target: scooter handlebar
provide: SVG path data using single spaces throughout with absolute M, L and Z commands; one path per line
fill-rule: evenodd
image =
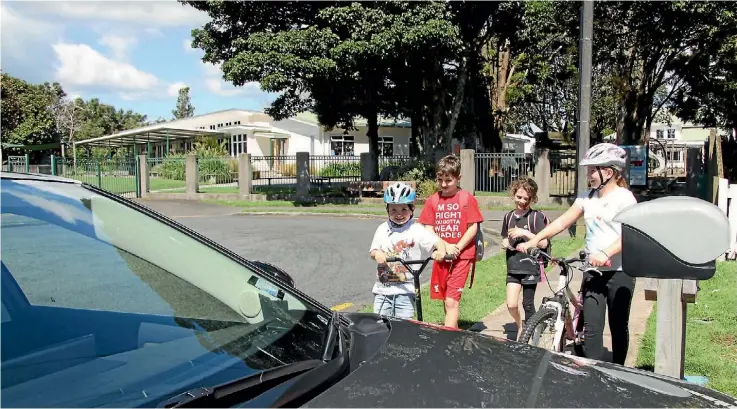
M 434 259 L 431 257 L 426 258 L 428 259 L 416 260 L 402 260 L 401 258 L 395 257 L 387 257 L 386 260 L 388 262 L 400 262 L 406 264 L 421 264 Z M 444 257 L 444 260 L 449 261 L 454 260 L 456 256 L 446 254 Z

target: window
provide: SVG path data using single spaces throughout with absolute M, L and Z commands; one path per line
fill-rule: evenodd
M 676 134 L 676 130 L 673 128 L 671 128 L 667 130 L 667 138 L 670 139 L 675 139 Z
M 381 156 L 394 156 L 393 146 L 394 142 L 393 137 L 389 136 L 385 136 L 383 137 L 378 137 L 378 144 L 379 152 Z
M 247 153 L 247 135 L 243 134 L 239 134 L 237 135 L 232 135 L 231 138 L 231 151 L 230 149 L 231 156 L 237 156 L 242 153 Z
M 216 126 L 214 125 L 210 125 L 210 130 L 215 130 L 216 128 Z
M 343 156 L 354 156 L 354 136 L 344 135 L 338 136 L 331 136 L 331 147 L 332 155 Z
M 241 121 L 235 121 L 234 124 L 236 125 L 240 125 L 241 123 Z
M 656 138 L 658 138 L 659 139 L 664 137 L 664 131 L 662 129 L 658 129 L 657 131 L 656 129 Z

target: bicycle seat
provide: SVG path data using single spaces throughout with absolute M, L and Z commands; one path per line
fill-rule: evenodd
M 622 224 L 622 264 L 624 272 L 633 277 L 704 280 L 712 278 L 716 270 L 715 260 L 727 251 L 730 245 L 730 230 L 728 218 L 718 207 L 704 200 L 683 196 L 671 196 L 652 200 L 627 207 L 616 215 L 613 220 Z

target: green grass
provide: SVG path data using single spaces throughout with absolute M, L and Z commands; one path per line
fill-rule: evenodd
M 477 263 L 473 287 L 469 290 L 466 284 L 460 306 L 459 327 L 466 329 L 478 322 L 504 302 L 506 297 L 506 266 L 505 253 L 501 252 L 490 258 Z M 443 302 L 439 300 L 430 300 L 429 284 L 422 286 L 423 320 L 430 323 L 443 324 L 444 320 Z M 553 255 L 557 257 L 567 256 L 583 247 L 584 242 L 582 238 L 567 238 L 553 238 Z M 372 312 L 374 307 L 370 305 L 363 308 L 361 312 Z M 429 269 L 422 274 L 430 274 Z M 548 271 L 554 267 L 549 266 Z
M 134 175 L 128 176 L 102 176 L 99 178 L 94 175 L 79 175 L 75 176 L 66 176 L 101 188 L 116 194 L 134 192 L 136 191 L 136 180 Z M 155 178 L 150 179 L 150 190 L 157 190 L 181 188 L 183 189 L 185 185 L 185 181 Z
M 700 289 L 695 304 L 688 304 L 687 318 L 685 362 L 684 374 L 709 377 L 707 387 L 737 397 L 737 265 L 733 262 L 718 262 L 716 275 L 712 279 L 699 282 Z M 653 370 L 654 365 L 657 313 L 657 302 L 648 320 L 646 331 L 642 338 L 637 361 L 637 368 Z

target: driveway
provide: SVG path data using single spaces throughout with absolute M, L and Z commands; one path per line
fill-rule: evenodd
M 237 214 L 237 208 L 190 201 L 136 200 L 144 205 L 177 221 L 249 259 L 270 262 L 284 269 L 294 278 L 298 288 L 324 304 L 350 310 L 373 301 L 371 290 L 374 282 L 376 263 L 368 257 L 368 248 L 380 220 L 348 217 L 314 216 L 268 216 Z M 429 281 L 430 263 L 422 277 L 424 282 Z

